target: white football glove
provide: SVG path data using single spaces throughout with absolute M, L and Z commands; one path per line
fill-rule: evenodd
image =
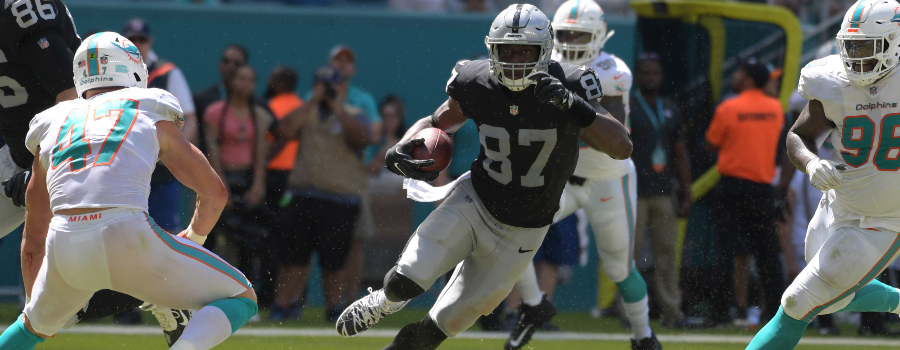
M 847 167 L 843 165 L 829 160 L 821 159 L 808 162 L 806 166 L 807 173 L 810 177 L 811 184 L 816 188 L 824 192 L 833 189 L 838 189 L 842 188 L 843 182 L 843 177 L 839 171 Z

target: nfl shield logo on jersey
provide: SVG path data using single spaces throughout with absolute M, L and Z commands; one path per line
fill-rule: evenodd
M 510 113 L 515 116 L 516 115 L 517 115 L 519 111 L 519 107 L 516 105 L 511 105 L 510 108 Z
M 873 96 L 877 94 L 878 92 L 878 87 L 870 87 L 870 95 L 874 95 Z
M 42 38 L 37 42 L 42 49 L 47 49 L 49 46 L 49 42 L 45 37 L 43 38 Z

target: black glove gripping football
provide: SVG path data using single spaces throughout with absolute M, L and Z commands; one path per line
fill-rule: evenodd
M 543 71 L 533 72 L 528 77 L 535 82 L 535 93 L 539 102 L 552 105 L 569 115 L 579 126 L 584 127 L 590 126 L 596 118 L 596 111 L 584 99 L 568 90 L 558 79 Z
M 412 150 L 417 146 L 424 144 L 425 140 L 420 138 L 398 143 L 387 151 L 385 156 L 386 166 L 388 170 L 398 175 L 415 180 L 428 181 L 432 181 L 438 177 L 439 171 L 426 172 L 419 169 L 431 166 L 436 162 L 432 159 L 426 160 L 420 160 L 414 159 L 411 155 Z
M 572 93 L 557 79 L 546 72 L 541 71 L 530 74 L 530 79 L 535 82 L 535 93 L 539 102 L 552 105 L 565 112 L 571 108 L 573 97 Z
M 31 171 L 24 171 L 14 175 L 9 179 L 2 182 L 5 196 L 11 199 L 14 205 L 20 207 L 25 207 L 25 197 L 26 189 L 31 177 Z

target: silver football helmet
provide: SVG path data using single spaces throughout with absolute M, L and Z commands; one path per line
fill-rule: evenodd
M 513 4 L 501 12 L 492 23 L 489 34 L 485 39 L 485 43 L 489 51 L 490 72 L 497 77 L 500 84 L 514 91 L 521 91 L 534 82 L 526 77 L 535 71 L 547 71 L 550 63 L 553 46 L 553 31 L 550 21 L 547 16 L 536 7 L 529 4 Z M 503 44 L 524 45 L 534 45 L 540 47 L 539 61 L 526 63 L 508 63 L 500 61 L 498 46 Z M 517 75 L 520 79 L 514 79 Z

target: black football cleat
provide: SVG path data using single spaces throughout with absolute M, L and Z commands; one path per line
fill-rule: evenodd
M 142 311 L 150 311 L 156 318 L 161 326 L 167 342 L 170 347 L 180 338 L 192 316 L 192 312 L 189 310 L 176 310 L 158 307 L 158 306 L 150 304 L 146 304 L 140 307 Z
M 662 347 L 655 335 L 656 334 L 651 333 L 651 336 L 637 341 L 632 339 L 631 342 L 632 346 L 632 350 L 662 350 Z
M 509 338 L 504 345 L 504 350 L 517 350 L 523 348 L 531 339 L 536 329 L 542 325 L 550 321 L 557 311 L 554 305 L 544 295 L 540 303 L 536 306 L 530 306 L 524 303 L 520 305 L 518 319 L 510 334 Z

